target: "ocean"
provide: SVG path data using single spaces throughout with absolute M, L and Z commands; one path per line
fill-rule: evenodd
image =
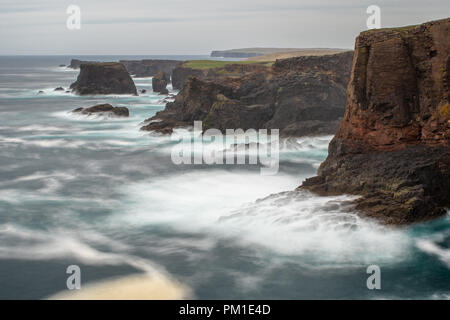
M 137 88 L 148 92 L 137 96 L 80 96 L 52 90 L 60 86 L 68 88 L 79 72 L 58 65 L 69 64 L 71 58 L 100 61 L 152 58 L 181 59 L 208 59 L 203 56 L 14 56 L 0 56 L 0 299 L 43 299 L 73 294 L 67 288 L 67 266 L 76 265 L 81 269 L 81 289 L 77 294 L 100 288 L 105 292 L 126 291 L 129 297 L 148 298 L 157 297 L 205 299 L 450 299 L 450 219 L 448 215 L 432 222 L 401 228 L 388 228 L 357 216 L 350 202 L 352 196 L 319 197 L 309 193 L 293 191 L 305 178 L 313 176 L 326 156 L 331 135 L 280 140 L 280 166 L 278 174 L 264 177 L 256 165 L 174 165 L 171 160 L 171 150 L 175 142 L 170 137 L 139 131 L 140 123 L 164 108 L 163 97 L 151 91 L 151 78 L 134 78 Z M 72 109 L 92 106 L 99 103 L 108 103 L 129 108 L 130 118 L 107 118 L 71 114 Z M 369 290 L 367 268 L 372 265 L 380 266 L 381 289 Z M 103 297 L 93 294 L 81 297 Z

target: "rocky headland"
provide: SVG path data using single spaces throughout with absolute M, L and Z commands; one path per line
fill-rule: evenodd
M 134 82 L 123 64 L 115 62 L 107 62 L 103 63 L 96 63 L 80 64 L 80 72 L 76 81 L 70 87 L 76 94 L 83 95 L 110 94 L 130 94 L 137 95 L 137 91 Z
M 323 195 L 351 194 L 360 196 L 355 202 L 356 208 L 363 214 L 387 224 L 399 225 L 428 220 L 443 215 L 450 206 L 450 106 L 450 18 L 410 27 L 364 31 L 356 38 L 355 51 L 344 119 L 329 147 L 329 155 L 318 171 L 318 175 L 303 182 L 301 188 Z
M 317 56 L 306 56 L 276 61 L 273 65 L 261 63 L 227 64 L 223 67 L 199 69 L 189 68 L 183 65 L 174 70 L 172 83 L 175 88 L 183 87 L 173 102 L 169 102 L 164 110 L 157 113 L 143 129 L 168 133 L 177 126 L 192 126 L 194 120 L 203 120 L 203 129 L 216 128 L 223 131 L 228 128 L 280 129 L 280 134 L 284 136 L 296 136 L 326 134 L 334 134 L 344 113 L 346 98 L 346 88 L 350 75 L 353 51 L 333 55 Z

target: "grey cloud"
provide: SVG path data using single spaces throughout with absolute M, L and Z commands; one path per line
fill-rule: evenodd
M 1 0 L 0 5 L 0 54 L 205 54 L 214 49 L 255 46 L 310 47 L 337 47 L 352 48 L 355 36 L 365 29 L 366 9 L 370 4 L 378 4 L 381 8 L 383 26 L 397 26 L 415 24 L 435 19 L 445 18 L 450 10 L 450 2 L 446 0 L 421 1 L 417 0 L 343 0 L 338 2 L 334 0 L 200 0 L 193 1 L 175 0 L 42 0 L 38 2 L 30 0 Z M 80 31 L 68 31 L 65 24 L 67 18 L 66 9 L 69 4 L 76 4 L 80 6 L 82 27 Z

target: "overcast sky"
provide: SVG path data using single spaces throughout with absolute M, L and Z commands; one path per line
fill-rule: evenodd
M 209 54 L 210 50 L 249 47 L 326 47 L 353 48 L 355 35 L 366 29 L 366 8 L 373 3 L 381 8 L 381 19 L 382 27 L 409 25 L 450 16 L 450 0 L 382 0 L 378 1 L 354 0 L 333 1 L 329 0 L 127 0 L 0 0 L 0 54 L 185 54 Z M 68 30 L 66 26 L 67 15 L 66 10 L 71 3 L 81 8 L 81 30 Z

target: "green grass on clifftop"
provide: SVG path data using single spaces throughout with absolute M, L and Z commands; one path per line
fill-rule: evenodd
M 268 66 L 272 64 L 273 62 L 250 61 L 245 60 L 241 61 L 228 61 L 206 60 L 191 60 L 184 63 L 183 62 L 183 67 L 185 67 L 195 69 L 203 69 L 222 68 L 226 66 L 226 65 L 235 64 L 259 64 Z

